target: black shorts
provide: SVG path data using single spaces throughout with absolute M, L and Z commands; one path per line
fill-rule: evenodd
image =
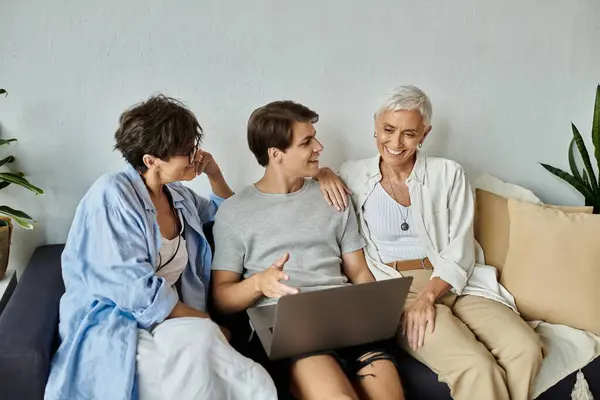
M 359 380 L 370 375 L 367 371 L 360 371 L 365 367 L 373 362 L 380 360 L 389 360 L 396 366 L 393 348 L 398 345 L 392 340 L 388 340 L 335 350 L 321 351 L 309 353 L 289 358 L 282 361 L 287 367 L 297 361 L 306 358 L 319 355 L 330 355 L 339 363 L 346 376 L 351 380 Z

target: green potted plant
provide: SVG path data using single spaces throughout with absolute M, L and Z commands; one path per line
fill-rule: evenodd
M 585 197 L 585 206 L 593 206 L 595 214 L 600 213 L 600 178 L 600 172 L 598 179 L 597 177 L 588 152 L 582 137 L 575 125 L 571 123 L 572 127 L 573 137 L 570 143 L 568 151 L 568 156 L 571 174 L 563 170 L 551 166 L 547 164 L 541 163 L 544 168 L 568 183 L 581 193 Z M 600 85 L 597 85 L 596 92 L 591 135 L 594 148 L 594 154 L 597 167 L 600 170 Z M 575 146 L 579 153 L 583 162 L 584 167 L 580 171 L 575 158 Z
M 33 229 L 33 219 L 23 211 L 12 208 L 6 205 L 0 205 L 0 279 L 3 279 L 8 264 L 13 226 L 11 222 L 13 219 L 17 224 L 26 229 Z M 0 190 L 12 184 L 23 187 L 37 194 L 43 194 L 43 190 L 31 184 L 24 176 L 23 172 L 0 172 Z M 0 168 L 15 161 L 15 158 L 12 154 L 0 159 Z M 0 147 L 4 146 L 17 141 L 16 139 L 0 139 Z M 0 88 L 0 95 L 7 95 L 6 90 Z

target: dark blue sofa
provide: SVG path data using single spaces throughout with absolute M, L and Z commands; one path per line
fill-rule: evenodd
M 36 249 L 13 294 L 0 317 L 0 400 L 35 400 L 42 399 L 48 375 L 50 361 L 58 345 L 57 329 L 59 317 L 59 300 L 64 291 L 64 285 L 61 277 L 60 256 L 64 245 L 46 245 Z M 399 368 L 405 390 L 409 399 L 450 399 L 449 390 L 445 384 L 438 382 L 437 377 L 432 371 L 399 349 L 397 356 Z M 243 353 L 267 364 L 266 357 L 257 340 L 247 344 L 241 331 L 237 336 L 235 330 L 232 344 Z M 570 393 L 575 381 L 575 373 L 564 379 L 537 399 L 552 400 L 570 399 Z M 583 369 L 595 397 L 600 399 L 600 357 Z M 282 398 L 288 397 L 285 388 L 281 388 Z M 270 371 L 278 383 L 277 371 Z

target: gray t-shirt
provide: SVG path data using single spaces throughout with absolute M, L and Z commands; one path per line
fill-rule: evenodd
M 325 202 L 317 182 L 307 179 L 300 190 L 287 194 L 268 194 L 261 192 L 252 184 L 222 203 L 216 215 L 214 228 L 215 254 L 212 266 L 212 270 L 225 270 L 240 273 L 245 279 L 269 267 L 287 252 L 291 255 L 283 269 L 291 278 L 286 284 L 299 288 L 304 291 L 320 289 L 347 284 L 348 280 L 341 270 L 341 255 L 361 249 L 366 245 L 358 230 L 355 212 L 351 202 L 344 212 L 340 212 Z

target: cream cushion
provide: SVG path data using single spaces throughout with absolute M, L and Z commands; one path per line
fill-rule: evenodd
M 475 238 L 482 247 L 486 264 L 495 267 L 501 276 L 508 248 L 510 222 L 507 203 L 508 199 L 485 190 L 480 189 L 476 189 L 476 207 L 474 225 L 474 230 Z M 570 207 L 545 205 L 545 207 L 554 208 L 561 210 L 568 213 L 592 213 L 593 207 Z
M 542 206 L 510 199 L 507 204 L 510 221 L 508 248 L 500 282 L 515 298 L 518 308 L 525 320 L 538 320 L 570 326 L 600 335 L 600 247 L 598 243 L 600 236 L 600 215 L 581 213 L 567 213 L 559 209 Z

